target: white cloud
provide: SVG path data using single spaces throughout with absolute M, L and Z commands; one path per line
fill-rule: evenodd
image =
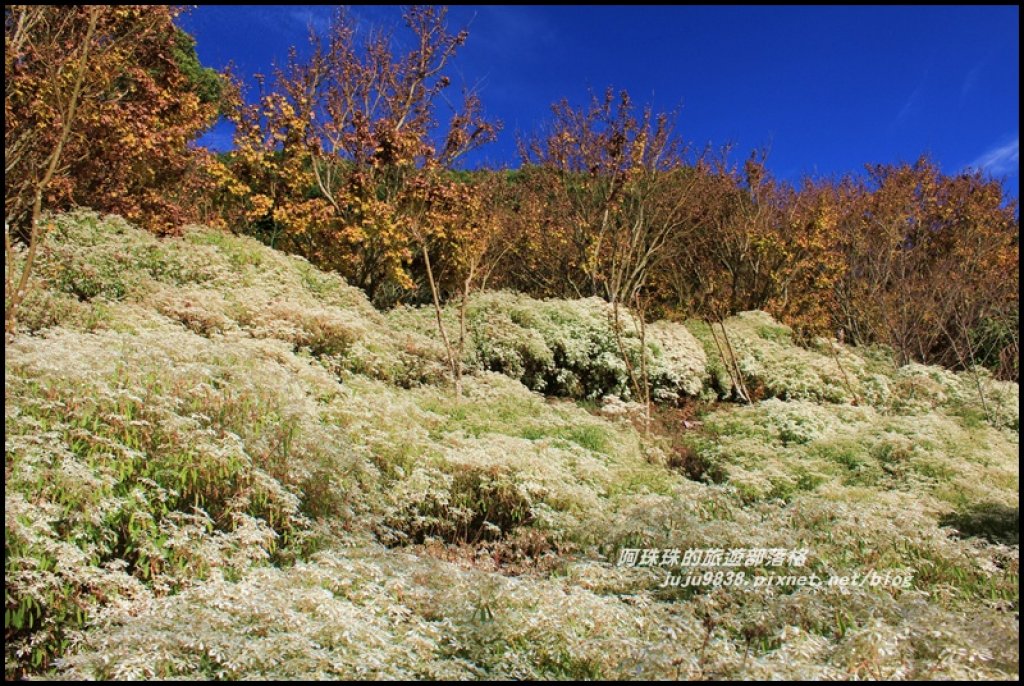
M 319 33 L 323 33 L 327 31 L 330 24 L 332 7 L 314 7 L 312 8 L 297 8 L 289 10 L 288 15 L 290 20 L 306 29 L 311 27 Z
M 977 81 L 982 69 L 985 65 L 985 61 L 983 61 L 970 70 L 964 79 L 961 90 L 961 100 L 963 100 L 973 88 Z
M 923 88 L 923 84 L 920 84 L 909 96 L 904 105 L 897 115 L 894 124 L 900 124 L 904 122 L 915 109 L 916 104 L 919 99 Z
M 1019 135 L 1015 135 L 1012 141 L 992 148 L 984 153 L 967 166 L 995 176 L 1017 176 L 1019 172 Z

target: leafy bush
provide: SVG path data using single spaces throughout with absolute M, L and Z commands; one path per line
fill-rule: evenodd
M 509 292 L 478 293 L 471 300 L 467 312 L 467 364 L 472 368 L 499 372 L 520 381 L 530 389 L 550 395 L 593 400 L 609 395 L 631 400 L 633 394 L 629 374 L 612 327 L 612 313 L 608 304 L 597 298 L 578 300 L 538 300 Z M 705 372 L 705 358 L 702 348 L 682 325 L 659 321 L 648 328 L 649 375 L 654 398 L 670 403 L 700 393 Z M 425 309 L 400 308 L 388 318 L 397 325 L 414 327 L 426 335 L 431 331 L 433 313 Z M 633 364 L 639 368 L 640 343 L 637 329 L 629 313 L 621 312 L 623 345 Z M 454 308 L 448 308 L 449 331 L 459 330 Z
M 9 674 L 16 654 L 25 655 L 34 666 L 43 666 L 99 602 L 109 602 L 123 593 L 140 594 L 139 581 L 155 594 L 166 593 L 216 574 L 235 574 L 257 562 L 292 559 L 310 542 L 314 527 L 309 517 L 344 517 L 347 481 L 360 479 L 345 441 L 320 422 L 311 392 L 278 361 L 280 347 L 251 342 L 214 343 L 170 328 L 134 336 L 114 333 L 82 334 L 57 330 L 45 338 L 22 338 L 11 346 L 7 371 L 6 608 L 11 615 L 6 654 Z M 316 485 L 333 484 L 326 492 Z
M 1019 396 L 1017 384 L 997 380 L 986 370 L 980 367 L 955 373 L 944 368 L 913 363 L 898 367 L 884 349 L 842 346 L 833 340 L 817 339 L 807 348 L 789 343 L 789 330 L 762 312 L 745 312 L 724 321 L 744 382 L 761 397 L 812 402 L 869 405 L 887 414 L 923 414 L 938 410 L 967 418 L 974 417 L 995 427 L 1019 431 Z M 688 322 L 689 329 L 702 343 L 707 354 L 709 375 L 723 397 L 728 396 L 732 384 L 709 327 L 704 322 Z M 716 324 L 715 329 L 721 345 L 722 334 Z

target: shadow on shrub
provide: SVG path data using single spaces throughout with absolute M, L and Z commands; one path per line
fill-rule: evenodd
M 1007 545 L 1019 545 L 1019 508 L 1013 508 L 997 503 L 987 503 L 972 507 L 966 511 L 945 516 L 940 521 L 940 525 L 952 527 L 965 537 L 981 537 L 993 543 L 999 543 Z

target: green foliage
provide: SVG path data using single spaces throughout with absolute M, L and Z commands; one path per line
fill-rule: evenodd
M 999 378 L 1017 381 L 1019 377 L 1019 308 L 1014 306 L 1010 311 L 982 319 L 970 333 L 970 344 L 976 351 L 976 363 L 996 373 Z
M 172 53 L 173 60 L 176 66 L 186 78 L 192 90 L 203 104 L 211 104 L 222 105 L 225 89 L 224 77 L 214 69 L 201 66 L 195 48 L 196 43 L 194 38 L 179 28 L 175 28 Z

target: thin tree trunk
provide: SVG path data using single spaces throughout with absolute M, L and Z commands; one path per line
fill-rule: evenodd
M 838 356 L 834 341 L 829 339 L 828 344 L 834 360 L 842 375 L 845 384 L 853 399 L 853 405 L 860 405 L 859 397 L 853 388 L 849 378 Z
M 647 362 L 646 341 L 646 324 L 645 320 L 646 308 L 641 306 L 639 294 L 637 294 L 635 299 L 636 305 L 635 310 L 639 319 L 639 329 L 641 356 L 640 360 L 641 370 L 641 379 L 643 386 L 644 401 L 645 409 L 645 435 L 649 435 L 651 422 L 651 388 L 649 380 L 649 374 Z
M 42 179 L 38 183 L 35 191 L 31 215 L 31 224 L 28 252 L 16 287 L 12 289 L 13 280 L 11 270 L 14 269 L 13 250 L 9 226 L 5 223 L 5 255 L 7 262 L 5 273 L 5 282 L 7 301 L 5 308 L 5 335 L 9 341 L 16 333 L 16 324 L 17 309 L 26 295 L 29 279 L 40 239 L 40 218 L 44 193 L 56 171 L 75 116 L 90 49 L 98 20 L 100 9 L 93 6 L 90 10 L 90 18 L 67 110 L 64 117 L 60 136 L 50 157 Z
M 438 328 L 441 335 L 448 359 L 456 394 L 461 397 L 462 390 L 461 383 L 461 360 L 456 360 L 453 348 L 444 325 L 439 295 L 430 260 L 428 247 L 425 241 L 421 241 L 426 269 L 434 306 Z
M 612 327 L 618 349 L 626 367 L 629 380 L 638 399 L 641 397 L 639 386 L 636 378 L 635 369 L 628 355 L 622 335 L 621 319 L 619 313 L 619 304 L 617 299 L 613 299 L 612 303 Z
M 724 321 L 720 319 L 719 324 L 721 328 L 725 345 L 736 373 L 736 377 L 744 400 L 748 403 L 752 402 L 751 396 L 743 378 L 734 349 L 728 336 Z
M 714 341 L 733 386 L 741 400 L 750 404 L 750 397 L 748 392 L 745 387 L 740 370 L 727 335 L 724 323 L 719 318 L 719 323 L 723 333 L 724 341 L 720 342 L 714 328 L 714 322 L 705 320 L 709 327 Z

